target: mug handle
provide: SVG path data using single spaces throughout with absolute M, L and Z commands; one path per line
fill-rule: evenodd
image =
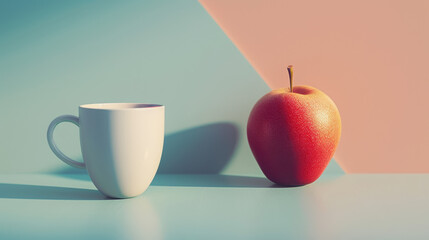
M 63 115 L 54 119 L 50 124 L 47 131 L 47 140 L 50 147 L 54 154 L 61 160 L 67 164 L 74 167 L 82 169 L 86 167 L 85 163 L 76 161 L 68 157 L 60 150 L 58 148 L 53 138 L 53 133 L 57 125 L 63 122 L 69 122 L 74 124 L 79 127 L 79 118 L 75 116 L 71 115 Z

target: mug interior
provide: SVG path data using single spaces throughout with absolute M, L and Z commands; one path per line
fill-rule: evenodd
M 163 107 L 163 105 L 155 104 L 132 103 L 131 103 L 99 103 L 95 104 L 85 104 L 80 106 L 81 108 L 92 109 L 111 110 L 118 110 L 125 109 L 123 110 L 130 109 L 137 109 L 152 108 Z

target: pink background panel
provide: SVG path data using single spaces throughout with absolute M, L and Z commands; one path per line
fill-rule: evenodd
M 286 66 L 292 63 L 295 67 L 295 85 L 309 85 L 319 88 L 330 96 L 336 103 L 341 113 L 343 124 L 343 134 L 335 158 L 346 172 L 355 173 L 370 173 L 429 172 L 429 161 L 427 152 L 429 142 L 429 1 L 368 1 L 344 1 L 340 0 L 310 1 L 200 0 L 201 3 L 240 50 L 260 75 L 272 89 L 288 86 Z

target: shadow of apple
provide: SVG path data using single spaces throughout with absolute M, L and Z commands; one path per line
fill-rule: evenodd
M 157 173 L 166 174 L 219 174 L 230 160 L 236 147 L 238 139 L 238 128 L 234 125 L 230 123 L 216 123 L 189 129 L 168 135 L 165 140 L 162 159 Z

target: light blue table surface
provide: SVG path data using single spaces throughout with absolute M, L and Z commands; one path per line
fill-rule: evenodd
M 257 239 L 429 239 L 429 175 L 359 175 L 353 174 L 333 175 L 325 174 L 316 182 L 308 186 L 293 188 L 284 188 L 274 185 L 262 177 L 211 175 L 158 175 L 148 190 L 139 197 L 122 200 L 114 200 L 103 197 L 95 188 L 87 175 L 77 174 L 50 175 L 36 174 L 2 174 L 0 178 L 0 239 Z

